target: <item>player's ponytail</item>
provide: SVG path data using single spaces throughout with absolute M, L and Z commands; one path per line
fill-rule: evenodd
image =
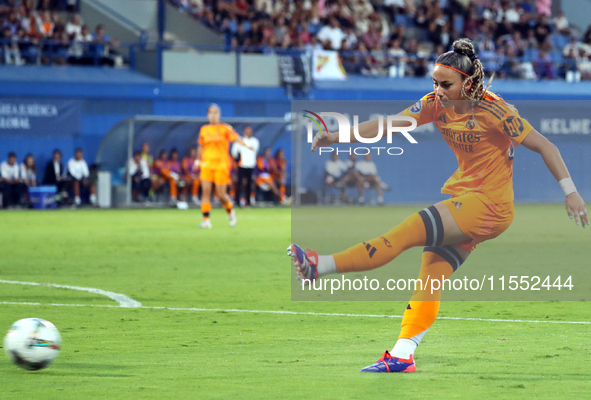
M 473 43 L 470 39 L 462 38 L 453 42 L 452 46 L 453 50 L 445 53 L 439 56 L 436 63 L 453 68 L 462 74 L 464 82 L 469 80 L 473 83 L 467 92 L 464 85 L 462 85 L 461 92 L 461 96 L 473 102 L 478 102 L 482 100 L 493 79 L 494 73 L 491 77 L 486 87 L 484 87 L 484 70 L 481 62 L 477 57 Z

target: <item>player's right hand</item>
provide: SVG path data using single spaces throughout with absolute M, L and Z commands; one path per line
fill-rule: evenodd
M 571 219 L 574 218 L 577 225 L 582 224 L 583 228 L 590 224 L 589 217 L 586 209 L 585 204 L 578 192 L 574 192 L 566 196 L 565 202 L 565 206 L 568 214 Z
M 311 150 L 313 153 L 319 147 L 326 147 L 338 142 L 338 133 L 329 133 L 327 134 L 323 132 L 319 132 L 313 139 Z

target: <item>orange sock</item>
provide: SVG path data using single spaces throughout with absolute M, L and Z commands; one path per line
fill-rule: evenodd
M 211 210 L 211 203 L 208 203 L 204 202 L 201 204 L 201 208 L 204 220 L 205 219 L 209 219 L 209 215 Z
M 280 188 L 280 201 L 283 201 L 285 199 L 286 195 L 286 189 L 285 185 L 281 185 Z
M 415 213 L 407 218 L 400 224 L 383 235 L 366 242 L 360 243 L 342 252 L 333 255 L 339 273 L 371 270 L 382 266 L 391 261 L 404 251 L 412 247 L 425 245 L 427 236 L 426 231 L 425 224 L 419 214 Z
M 232 211 L 233 206 L 231 201 L 229 201 L 222 205 L 227 212 L 227 214 L 230 214 Z
M 427 278 L 431 279 L 437 279 L 440 283 L 441 288 L 443 285 L 442 280 L 449 278 L 454 271 L 454 269 L 448 260 L 444 259 L 441 255 L 427 249 L 435 249 L 427 247 L 422 256 L 422 265 L 420 270 L 419 277 L 424 284 L 423 290 L 417 290 L 411 298 L 403 316 L 401 332 L 398 339 L 409 339 L 414 338 L 417 343 L 419 343 L 427 329 L 434 323 L 439 311 L 441 295 L 441 289 L 435 290 L 431 293 L 431 282 L 426 282 Z M 441 254 L 441 247 L 440 247 L 434 250 Z M 448 250 L 452 246 L 444 246 Z M 456 253 L 457 257 L 462 258 Z

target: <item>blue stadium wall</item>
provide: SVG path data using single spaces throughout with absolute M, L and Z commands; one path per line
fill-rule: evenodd
M 203 86 L 168 84 L 126 70 L 87 70 L 82 68 L 2 67 L 0 71 L 0 98 L 1 102 L 22 101 L 56 102 L 69 100 L 79 108 L 79 122 L 71 133 L 63 134 L 53 128 L 46 132 L 41 129 L 32 134 L 12 134 L 0 129 L 0 159 L 4 159 L 7 151 L 16 151 L 20 162 L 27 152 L 35 155 L 40 175 L 54 148 L 61 148 L 65 161 L 72 156 L 75 147 L 84 148 L 86 160 L 93 160 L 104 134 L 120 120 L 141 114 L 176 116 L 204 116 L 208 105 L 213 101 L 221 106 L 224 116 L 243 117 L 284 117 L 290 110 L 290 101 L 282 88 L 262 88 Z M 361 79 L 353 77 L 346 82 L 320 82 L 312 91 L 310 100 L 407 100 L 411 104 L 432 89 L 429 79 Z M 495 81 L 493 90 L 509 100 L 591 100 L 591 84 L 585 83 Z M 542 160 L 520 149 L 516 157 L 516 200 L 521 201 L 555 201 L 561 199 L 550 174 L 543 170 Z M 454 168 L 454 156 L 450 152 L 443 166 L 428 174 L 429 167 L 411 168 L 409 174 L 405 174 L 408 183 L 394 182 L 395 190 L 385 199 L 393 202 L 432 202 L 442 197 L 433 194 L 434 187 L 438 189 Z M 591 200 L 591 182 L 589 158 L 591 146 L 587 136 L 580 141 L 558 140 L 557 145 L 568 154 L 568 163 L 584 197 Z M 446 145 L 442 140 L 425 147 L 426 157 L 441 157 L 442 146 Z M 316 158 L 305 170 L 323 171 L 323 160 Z M 287 147 L 290 137 L 282 137 L 277 147 Z M 319 190 L 322 184 L 312 179 L 310 184 L 314 190 Z M 530 170 L 535 163 L 537 170 Z

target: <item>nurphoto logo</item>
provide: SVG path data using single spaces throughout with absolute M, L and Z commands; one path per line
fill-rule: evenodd
M 321 135 L 326 135 L 329 131 L 323 117 L 331 117 L 335 119 L 337 123 L 339 135 L 338 144 L 351 143 L 351 136 L 350 138 L 351 127 L 350 120 L 346 115 L 334 112 L 321 112 L 318 114 L 304 109 L 305 113 L 310 114 L 316 118 L 304 114 L 304 117 L 310 119 L 307 125 L 307 139 L 308 143 L 312 143 L 314 135 L 313 131 L 315 123 Z M 417 124 L 415 118 L 398 115 L 389 115 L 385 117 L 386 119 L 386 132 L 388 145 L 392 143 L 392 134 L 397 133 L 401 133 L 411 144 L 417 144 L 417 141 L 408 133 L 416 128 Z M 364 155 L 374 151 L 379 155 L 381 151 L 389 155 L 402 155 L 403 149 L 399 147 L 358 147 L 346 149 L 335 149 L 331 147 L 319 147 L 319 154 L 334 152 L 351 154 Z M 359 119 L 358 115 L 353 115 L 353 133 L 356 140 L 361 143 L 370 144 L 378 142 L 383 137 L 384 123 L 384 115 L 378 115 L 379 127 L 375 137 L 362 137 L 359 133 Z M 411 125 L 403 127 L 393 126 L 393 121 L 406 121 Z

